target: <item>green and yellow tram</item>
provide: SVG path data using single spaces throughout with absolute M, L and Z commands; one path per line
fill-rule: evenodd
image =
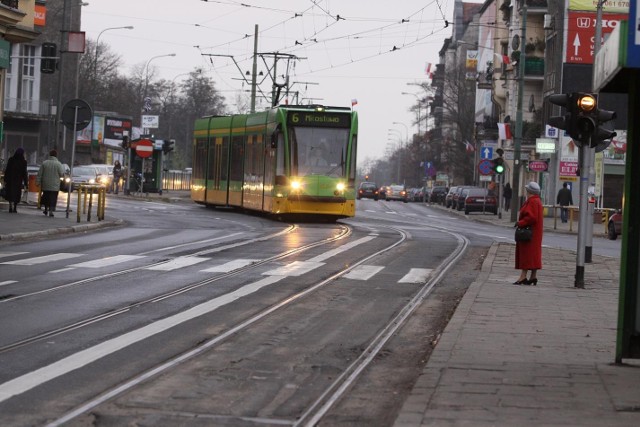
M 195 122 L 191 196 L 194 201 L 205 205 L 236 207 L 281 216 L 300 217 L 310 215 L 337 219 L 355 216 L 355 187 L 357 132 L 357 113 L 348 108 L 315 106 L 291 106 L 275 107 L 267 111 L 243 115 L 208 117 L 199 119 Z

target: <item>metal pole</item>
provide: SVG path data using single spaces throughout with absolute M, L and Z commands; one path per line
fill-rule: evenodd
M 77 137 L 77 133 L 78 111 L 80 107 L 76 105 L 74 108 L 74 124 L 72 137 L 71 152 L 70 177 L 69 188 L 67 197 L 66 218 L 69 218 L 70 206 L 70 201 L 73 185 L 73 170 L 75 158 L 75 148 Z
M 513 195 L 511 203 L 511 221 L 514 222 L 518 220 L 520 184 L 520 165 L 522 136 L 523 114 L 522 109 L 523 105 L 524 85 L 525 62 L 524 45 L 526 41 L 527 11 L 527 2 L 523 2 L 522 15 L 522 32 L 521 41 L 522 45 L 519 60 L 519 77 L 517 103 L 516 116 L 516 131 L 514 149 L 514 162 L 512 182 L 512 193 Z
M 586 228 L 585 226 L 588 220 L 587 196 L 588 176 L 584 168 L 588 162 L 590 138 L 588 142 L 583 143 L 580 153 L 580 188 L 578 238 L 577 241 L 577 255 L 575 279 L 574 287 L 579 288 L 584 288 L 584 274 L 585 252 Z
M 60 147 L 60 130 L 62 95 L 63 81 L 64 61 L 65 55 L 62 55 L 65 53 L 64 48 L 65 34 L 68 30 L 66 28 L 67 8 L 68 0 L 64 0 L 63 4 L 62 19 L 62 23 L 60 33 L 60 44 L 58 50 L 58 88 L 56 108 L 55 137 L 55 147 Z
M 252 75 L 251 98 L 251 113 L 255 113 L 256 96 L 257 76 L 257 65 L 258 33 L 258 26 L 256 23 L 254 34 L 254 51 L 253 62 Z

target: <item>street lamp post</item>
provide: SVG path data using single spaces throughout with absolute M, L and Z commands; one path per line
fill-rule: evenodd
M 99 40 L 102 34 L 107 31 L 119 29 L 126 29 L 131 30 L 135 28 L 132 26 L 121 26 L 117 27 L 110 27 L 102 30 L 98 35 L 96 39 L 95 53 L 94 62 L 94 80 L 97 84 L 98 78 L 98 69 L 97 71 L 98 66 L 99 44 Z M 98 93 L 94 94 L 95 98 L 94 101 L 94 105 L 97 98 L 97 94 Z M 95 111 L 95 104 L 94 109 Z
M 149 66 L 151 62 L 155 59 L 163 57 L 174 57 L 177 55 L 174 53 L 170 54 L 157 55 L 149 59 L 145 65 L 144 70 L 143 68 L 145 78 L 145 82 L 143 94 L 143 103 L 146 103 L 147 94 L 149 78 Z M 143 106 L 143 110 L 144 112 L 144 108 Z M 141 125 L 142 127 L 142 122 Z
M 421 106 L 424 101 L 425 103 L 425 100 L 416 94 L 415 93 L 405 92 L 401 92 L 402 95 L 411 95 L 415 97 L 417 101 L 417 107 L 418 105 L 417 114 L 417 131 L 418 137 L 420 134 L 421 112 Z

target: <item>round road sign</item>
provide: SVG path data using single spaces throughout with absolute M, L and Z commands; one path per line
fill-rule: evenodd
M 68 129 L 77 131 L 85 129 L 90 123 L 93 115 L 92 110 L 88 103 L 81 99 L 72 99 L 65 104 L 61 112 L 61 120 Z
M 153 143 L 151 140 L 147 139 L 141 139 L 137 144 L 136 149 L 136 153 L 139 157 L 146 158 L 151 156 L 153 152 Z
M 481 175 L 488 175 L 492 174 L 492 161 L 488 159 L 482 159 L 478 164 L 478 169 Z

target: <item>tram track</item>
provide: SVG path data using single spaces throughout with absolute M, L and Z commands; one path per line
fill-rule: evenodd
M 465 252 L 470 241 L 460 234 L 444 230 L 439 230 L 455 238 L 457 242 L 455 249 L 437 266 L 429 280 L 423 284 L 411 299 L 391 318 L 380 328 L 378 333 L 361 352 L 318 396 L 308 407 L 294 419 L 290 420 L 289 424 L 297 426 L 312 426 L 317 424 L 345 394 L 379 353 L 383 347 L 407 321 L 424 299 L 428 297 L 434 287 Z M 216 336 L 202 343 L 197 347 L 179 355 L 142 373 L 86 402 L 49 423 L 48 426 L 60 426 L 82 415 L 156 377 L 216 347 L 232 336 L 240 334 L 281 309 L 291 306 L 305 297 L 320 290 L 359 266 L 398 248 L 410 236 L 407 232 L 396 227 L 386 227 L 398 233 L 399 237 L 383 248 L 361 258 L 324 279 L 309 285 L 304 289 L 275 303 L 256 314 L 242 321 Z M 283 422 L 281 418 L 273 421 Z M 270 421 L 263 418 L 264 423 Z
M 220 274 L 187 284 L 167 292 L 92 316 L 75 322 L 71 324 L 62 326 L 0 347 L 0 354 L 59 335 L 86 327 L 105 320 L 110 319 L 146 305 L 159 302 L 219 281 L 242 274 L 270 262 L 276 261 L 302 253 L 306 251 L 347 237 L 353 233 L 351 228 L 342 225 L 338 227 L 340 232 L 334 236 L 309 243 L 305 245 L 287 250 L 280 253 L 229 272 Z M 161 265 L 170 261 L 163 261 L 143 266 L 109 273 L 57 286 L 52 288 L 1 300 L 0 303 L 5 303 L 33 296 L 56 291 L 83 284 L 111 278 L 148 268 L 150 266 Z M 290 226 L 285 230 L 266 236 L 242 242 L 238 242 L 220 247 L 198 251 L 191 256 L 194 256 L 233 249 L 242 246 L 266 241 L 296 230 L 298 226 Z

